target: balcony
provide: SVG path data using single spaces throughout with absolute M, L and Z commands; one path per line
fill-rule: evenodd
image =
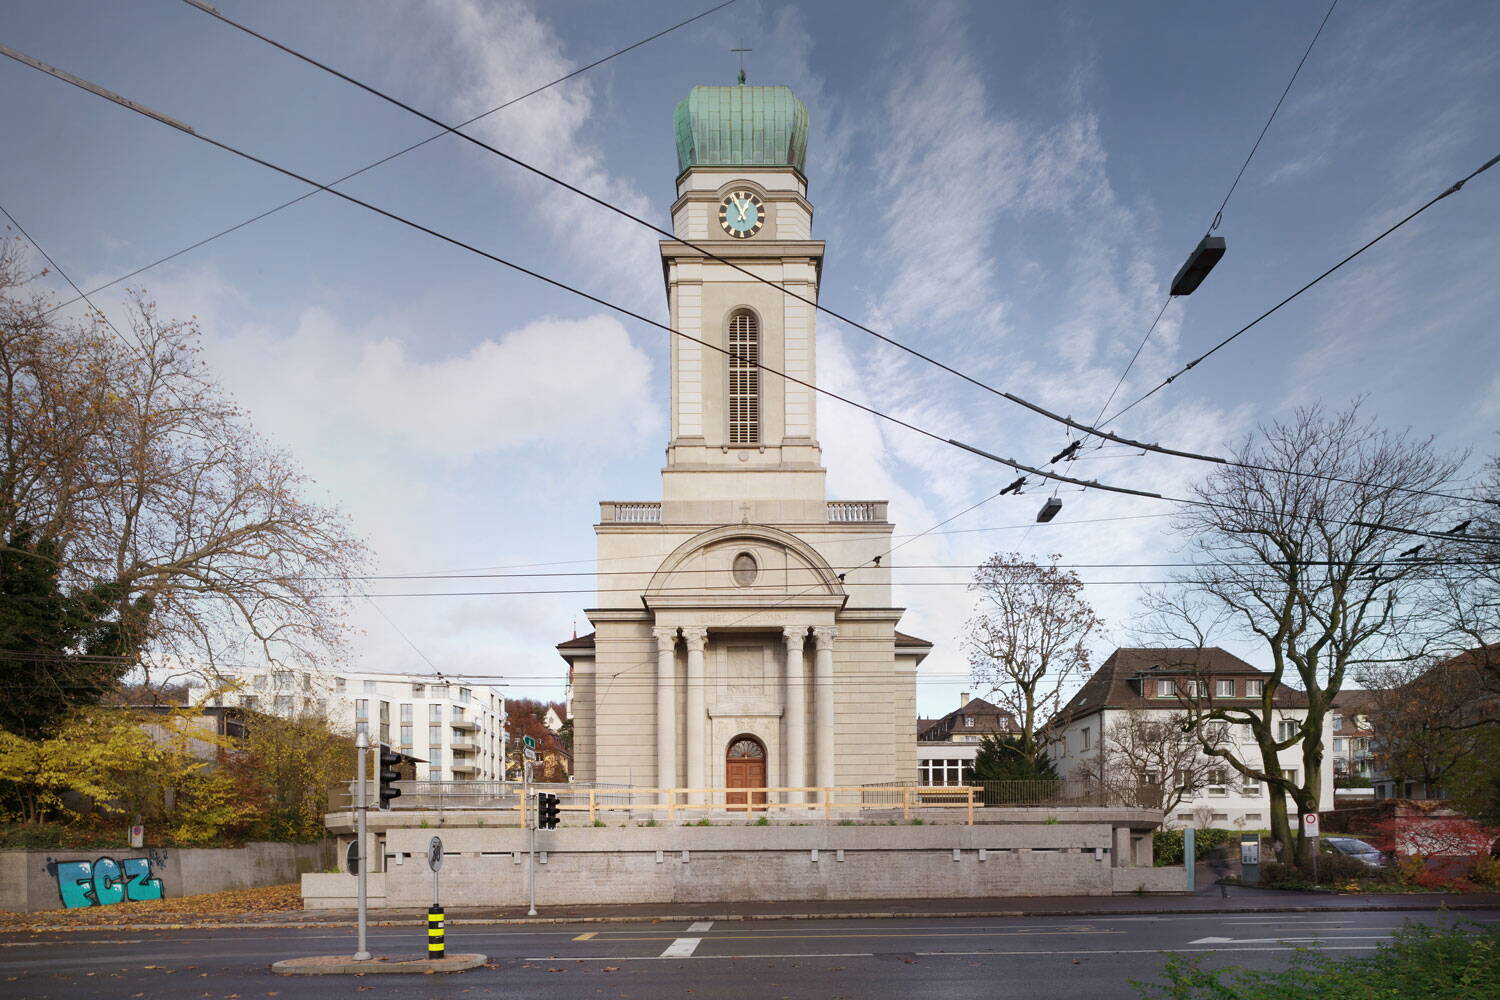
M 479 727 L 477 721 L 465 719 L 463 720 L 455 720 L 450 723 L 452 729 L 456 731 L 477 731 Z
M 455 761 L 452 766 L 451 770 L 455 776 L 466 774 L 472 775 L 477 773 L 477 768 L 473 762 L 465 762 Z
M 472 753 L 479 752 L 482 748 L 477 744 L 471 741 L 456 739 L 450 746 L 451 750 L 457 753 Z

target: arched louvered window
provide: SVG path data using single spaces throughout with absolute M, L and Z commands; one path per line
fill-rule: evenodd
M 728 337 L 729 361 L 728 371 L 729 439 L 731 444 L 754 444 L 760 442 L 760 343 L 758 323 L 754 314 L 747 310 L 738 310 L 730 316 Z

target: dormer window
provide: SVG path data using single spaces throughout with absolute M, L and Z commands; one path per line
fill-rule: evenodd
M 974 718 L 965 716 L 964 719 L 964 724 L 966 728 L 974 728 Z
M 1216 686 L 1216 696 L 1221 697 L 1234 697 L 1235 693 L 1235 683 L 1233 679 L 1220 679 L 1215 682 Z
M 1159 679 L 1155 683 L 1155 697 L 1160 698 L 1171 698 L 1175 696 L 1175 688 L 1173 680 Z

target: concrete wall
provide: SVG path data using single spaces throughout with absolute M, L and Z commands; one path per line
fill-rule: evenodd
M 236 849 L 193 848 L 139 849 L 125 847 L 84 850 L 36 851 L 0 851 L 0 910 L 17 912 L 110 905 L 129 906 L 132 902 L 294 882 L 300 874 L 333 864 L 332 843 L 310 844 L 252 843 Z
M 780 901 L 818 899 L 970 898 L 1039 895 L 1108 895 L 1117 891 L 1183 891 L 1186 879 L 1182 869 L 1114 869 L 1114 827 L 1107 821 L 925 826 L 757 826 L 568 828 L 538 832 L 537 904 Z M 530 831 L 476 826 L 421 828 L 407 826 L 384 831 L 384 873 L 373 873 L 371 892 L 376 906 L 413 907 L 430 904 L 433 880 L 424 858 L 431 836 L 440 834 L 446 851 L 440 890 L 444 904 L 514 906 L 526 901 L 526 854 Z M 356 879 L 346 875 L 316 875 L 303 878 L 304 905 L 310 909 L 352 906 Z

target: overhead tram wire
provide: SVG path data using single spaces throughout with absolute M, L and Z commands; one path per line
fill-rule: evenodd
M 1205 234 L 1210 235 L 1221 226 L 1224 211 L 1312 51 L 1339 1 L 1332 0 L 1329 7 L 1246 157 L 1230 185 Z M 1092 423 L 1096 426 L 1103 426 L 1103 418 L 1160 321 L 1173 297 L 1170 290 L 1160 310 L 1144 335 Z
M 1111 422 L 1148 399 L 1299 296 L 1372 247 L 1413 220 L 1438 202 L 1458 192 L 1471 180 L 1500 162 L 1500 154 L 1497 154 L 1401 219 L 1258 316 L 1164 379 L 1154 387 L 1110 416 L 1106 422 Z M 1473 500 L 1430 491 L 1404 490 L 1403 491 L 1452 499 Z M 1323 477 L 1338 482 L 1351 482 L 1335 477 Z M 1261 469 L 1254 465 L 1243 465 L 1247 468 Z M 1354 482 L 1353 485 L 1379 485 Z M 1286 470 L 1260 469 L 1273 472 Z
M 1265 468 L 1224 458 L 1166 447 L 1158 444 L 1133 440 L 1104 430 L 1098 426 L 1083 424 L 1048 410 L 1023 398 L 990 385 L 982 380 L 846 316 L 812 298 L 804 296 L 729 259 L 719 256 L 709 249 L 668 231 L 606 199 L 582 189 L 545 170 L 461 131 L 463 124 L 456 126 L 450 125 L 362 81 L 317 60 L 228 17 L 202 0 L 182 0 L 187 4 L 293 57 L 342 80 L 376 97 L 449 132 L 482 149 L 666 238 L 689 248 L 744 275 L 748 279 L 777 289 L 783 294 L 954 376 L 974 386 L 1083 433 L 1125 445 L 1129 447 L 1180 458 L 1288 474 L 1364 486 L 1379 485 L 1350 480 L 1317 472 Z M 1397 486 L 1391 486 L 1394 491 L 1466 501 L 1464 497 Z M 1274 308 L 1279 308 L 1358 255 L 1362 248 Z M 1242 332 L 1264 319 L 1269 312 L 1246 325 Z M 1006 461 L 1019 470 L 1038 471 Z M 1067 481 L 1067 477 L 1047 476 L 1051 478 Z M 1404 223 L 1427 207 L 1423 206 Z M 1462 186 L 1460 181 L 1448 194 Z M 299 177 L 307 183 L 316 183 Z
M 0 53 L 21 63 L 172 128 L 224 151 L 321 190 L 427 235 L 511 269 L 610 310 L 727 356 L 731 353 L 729 348 L 698 338 L 584 290 L 341 191 L 198 131 L 183 123 L 1 44 Z M 1155 499 L 1169 499 L 1157 493 L 1073 478 L 1041 470 L 942 435 L 757 361 L 751 363 L 762 371 L 942 443 L 964 450 L 1025 473 L 1086 488 Z
M 737 0 L 726 1 L 582 66 L 462 122 L 456 128 L 466 127 L 571 79 L 737 2 Z M 87 295 L 93 295 L 288 208 L 320 193 L 323 188 L 317 188 L 289 200 L 127 273 L 90 289 Z M 336 186 L 378 167 L 447 135 L 454 130 L 447 128 L 368 164 L 331 182 L 328 187 Z M 84 299 L 85 295 L 80 292 L 77 297 L 44 310 L 44 316 Z

